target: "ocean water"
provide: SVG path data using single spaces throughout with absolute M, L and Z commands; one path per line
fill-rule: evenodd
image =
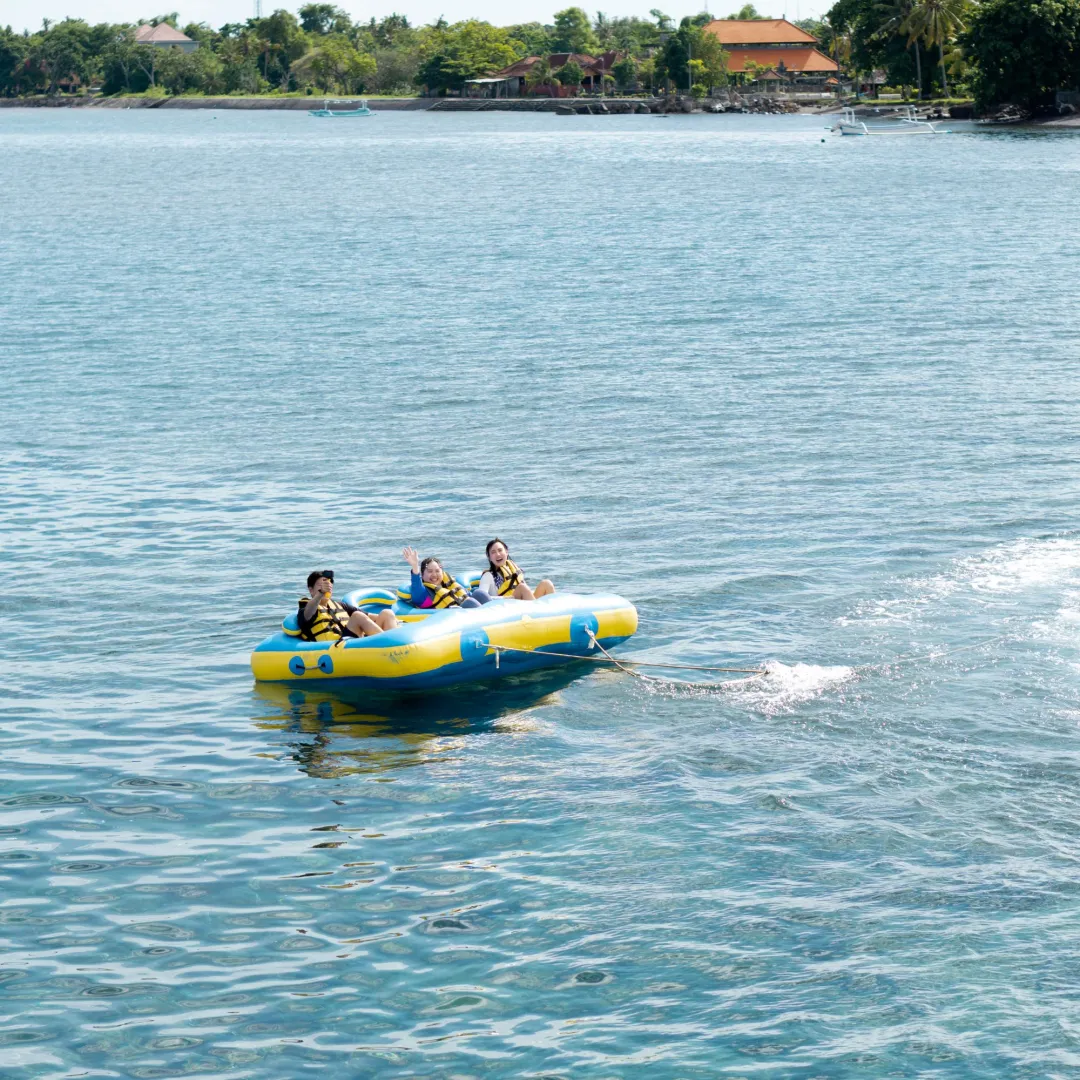
M 967 132 L 936 139 L 834 139 L 815 118 L 384 115 L 335 125 L 296 114 L 0 110 L 0 671 L 0 1073 L 5 1079 L 393 1077 L 695 1078 L 1076 1077 L 1080 1071 L 1080 460 L 1079 138 L 1073 134 Z M 592 668 L 393 703 L 254 687 L 246 657 L 293 606 L 309 568 L 333 566 L 343 587 L 402 580 L 405 542 L 467 570 L 497 533 L 534 579 L 547 574 L 564 590 L 617 589 L 639 606 L 642 627 L 623 654 L 693 664 L 769 665 L 764 680 L 727 688 L 650 683 Z

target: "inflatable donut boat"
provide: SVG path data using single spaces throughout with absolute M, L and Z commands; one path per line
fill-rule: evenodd
M 251 668 L 257 681 L 394 691 L 423 691 L 472 681 L 498 678 L 569 663 L 599 653 L 597 642 L 606 649 L 624 643 L 637 629 L 637 611 L 631 603 L 618 595 L 557 593 L 530 602 L 501 597 L 479 608 L 418 609 L 402 603 L 393 590 L 371 589 L 353 591 L 341 599 L 371 615 L 390 607 L 400 620 L 397 628 L 371 637 L 324 641 L 301 641 L 295 613 L 285 618 L 281 630 L 257 645 L 251 656 Z

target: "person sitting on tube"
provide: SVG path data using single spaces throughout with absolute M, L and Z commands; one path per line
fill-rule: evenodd
M 348 604 L 332 599 L 334 572 L 330 570 L 316 570 L 308 575 L 307 582 L 309 597 L 299 599 L 298 621 L 301 640 L 318 641 L 371 636 L 394 628 L 398 625 L 395 615 L 388 609 L 380 612 L 373 617 Z
M 446 573 L 438 559 L 430 556 L 420 561 L 416 550 L 410 546 L 406 546 L 401 553 L 411 569 L 410 603 L 417 608 L 444 608 L 458 606 L 465 608 L 477 608 L 491 597 L 471 595 L 450 575 Z
M 487 544 L 486 552 L 490 567 L 482 575 L 477 589 L 474 593 L 481 591 L 491 598 L 508 597 L 530 601 L 555 592 L 555 587 L 549 579 L 542 579 L 533 590 L 526 582 L 524 574 L 516 564 L 510 559 L 507 544 L 497 537 Z

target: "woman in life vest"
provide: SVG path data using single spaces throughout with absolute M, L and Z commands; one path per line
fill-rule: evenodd
M 473 597 L 453 577 L 446 573 L 439 561 L 433 557 L 427 557 L 421 562 L 415 549 L 407 545 L 402 552 L 411 569 L 410 603 L 417 608 L 444 608 L 458 606 L 465 608 L 477 608 L 484 602 Z
M 389 610 L 385 610 L 372 617 L 352 606 L 332 599 L 334 572 L 329 570 L 311 572 L 307 579 L 309 597 L 299 599 L 298 621 L 301 639 L 309 641 L 334 640 L 370 636 L 395 628 L 398 624 L 395 615 Z
M 533 590 L 526 582 L 524 574 L 516 564 L 510 559 L 507 544 L 497 537 L 487 544 L 486 552 L 490 567 L 482 574 L 477 591 L 481 591 L 492 597 L 510 597 L 530 601 L 555 592 L 555 587 L 549 579 L 542 579 Z

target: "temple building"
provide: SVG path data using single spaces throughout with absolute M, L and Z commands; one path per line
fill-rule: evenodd
M 756 64 L 758 69 L 771 71 L 782 79 L 802 82 L 819 81 L 838 73 L 838 64 L 816 48 L 817 39 L 785 19 L 728 20 L 716 19 L 705 25 L 703 30 L 717 38 L 729 54 L 728 71 L 736 75 L 746 73 L 748 61 Z

